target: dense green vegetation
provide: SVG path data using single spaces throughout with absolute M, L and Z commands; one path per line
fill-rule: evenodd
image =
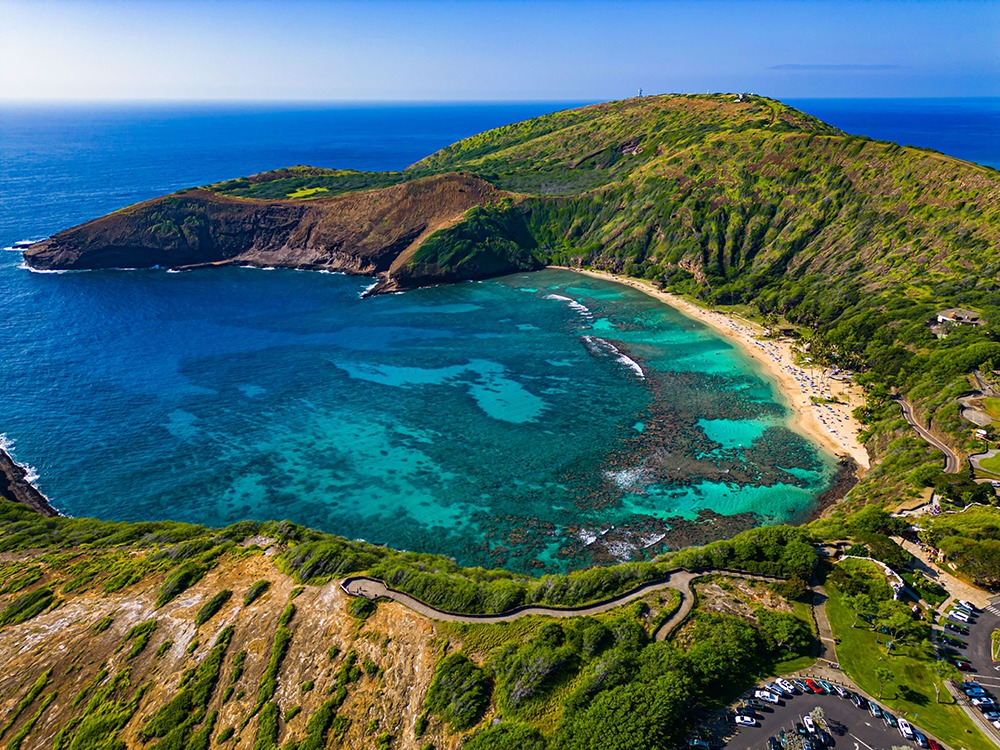
M 439 661 L 425 700 L 425 704 L 429 712 L 438 714 L 445 723 L 454 730 L 463 730 L 475 725 L 479 720 L 488 706 L 490 685 L 488 675 L 459 651 L 448 655 Z

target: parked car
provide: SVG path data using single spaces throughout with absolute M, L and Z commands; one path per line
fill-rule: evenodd
M 757 726 L 757 720 L 753 716 L 749 716 L 738 714 L 734 718 L 735 723 L 739 726 Z
M 972 698 L 971 703 L 982 711 L 996 710 L 997 706 L 996 702 L 991 697 L 982 697 L 978 698 Z
M 914 729 L 914 742 L 922 748 L 929 748 L 929 744 L 926 736 L 922 734 L 919 730 Z
M 794 726 L 795 726 L 796 732 L 801 735 L 807 735 L 809 731 L 805 729 L 804 725 L 800 722 L 796 722 Z
M 965 636 L 969 635 L 968 629 L 956 623 L 949 622 L 945 622 L 944 627 L 948 631 L 959 634 Z
M 964 641 L 955 637 L 943 635 L 940 640 L 943 643 L 949 646 L 960 649 L 966 649 L 969 645 Z
M 849 694 L 847 690 L 842 687 L 838 685 L 833 685 L 833 688 L 837 695 L 842 698 L 848 698 Z
M 788 680 L 783 678 L 778 678 L 774 682 L 785 691 L 787 695 L 794 695 L 799 692 L 798 688 L 794 684 Z
M 965 694 L 970 697 L 984 697 L 988 694 L 983 688 L 979 687 L 971 687 L 964 690 Z
M 779 696 L 769 690 L 763 690 L 759 689 L 754 691 L 754 697 L 763 701 L 776 705 L 780 703 L 780 699 Z
M 927 737 L 927 741 L 931 750 L 944 750 L 944 748 L 935 740 L 933 738 Z
M 826 694 L 832 694 L 835 692 L 832 684 L 825 680 L 819 679 L 815 681 Z
M 993 721 L 1000 720 L 1000 711 L 993 709 L 983 711 L 983 717 L 988 721 Z
M 766 689 L 776 695 L 783 697 L 791 697 L 792 692 L 787 690 L 781 686 L 775 683 L 767 683 L 765 686 Z
M 898 719 L 898 730 L 903 737 L 908 740 L 914 740 L 914 731 L 912 725 L 904 719 Z
M 775 736 L 770 736 L 767 741 L 768 746 L 768 750 L 782 750 L 782 746 Z
M 883 719 L 887 726 L 894 728 L 898 728 L 898 722 L 894 716 L 894 715 L 883 709 Z
M 969 624 L 969 616 L 963 612 L 955 610 L 953 610 L 948 613 L 948 615 L 951 619 L 956 620 L 962 623 Z
M 966 672 L 970 672 L 974 671 L 972 666 L 969 662 L 959 659 L 954 660 L 954 665 L 961 671 Z
M 882 717 L 882 711 L 880 707 L 876 703 L 869 701 L 869 710 L 874 719 L 875 718 L 878 719 Z
M 982 688 L 981 684 L 975 681 L 963 681 L 960 686 L 964 690 L 972 688 Z
M 802 722 L 806 729 L 810 734 L 815 734 L 816 730 L 816 726 L 814 720 L 810 715 L 807 714 L 802 716 Z
M 791 681 L 801 693 L 807 694 L 812 692 L 804 680 L 796 678 Z
M 978 608 L 970 602 L 966 600 L 957 600 L 957 604 L 973 612 L 978 612 Z
M 853 692 L 851 699 L 855 706 L 863 710 L 867 710 L 867 700 L 863 697 Z
M 809 690 L 814 694 L 824 694 L 823 690 L 814 679 L 805 678 L 803 681 Z

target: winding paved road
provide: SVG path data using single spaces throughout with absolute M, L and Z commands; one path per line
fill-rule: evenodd
M 959 473 L 961 466 L 961 460 L 958 454 L 948 446 L 933 435 L 915 420 L 912 407 L 907 400 L 897 396 L 893 400 L 900 406 L 904 418 L 923 440 L 943 453 L 945 458 L 944 465 L 944 473 Z
M 391 599 L 429 618 L 450 622 L 495 624 L 512 621 L 525 616 L 538 615 L 558 617 L 588 616 L 605 612 L 633 601 L 655 591 L 669 588 L 679 591 L 681 598 L 680 606 L 654 633 L 655 640 L 662 641 L 681 623 L 686 619 L 694 605 L 694 595 L 690 585 L 694 580 L 705 576 L 717 574 L 769 582 L 779 582 L 782 578 L 725 570 L 713 570 L 691 571 L 679 569 L 670 572 L 665 579 L 644 584 L 628 592 L 590 605 L 563 608 L 538 605 L 527 605 L 499 614 L 468 614 L 451 612 L 438 609 L 408 594 L 390 588 L 383 580 L 364 576 L 350 576 L 341 582 L 341 587 L 347 594 L 372 599 L 383 597 Z

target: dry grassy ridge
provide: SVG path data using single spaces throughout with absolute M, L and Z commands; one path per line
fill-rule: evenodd
M 48 695 L 55 695 L 23 742 L 21 748 L 51 748 L 61 730 L 61 747 L 115 747 L 115 736 L 128 747 L 147 747 L 140 734 L 153 713 L 177 695 L 186 671 L 204 663 L 221 632 L 232 625 L 232 637 L 205 710 L 218 713 L 211 735 L 212 743 L 230 726 L 245 748 L 255 746 L 265 711 L 254 713 L 258 692 L 271 656 L 279 619 L 296 590 L 296 581 L 280 572 L 266 553 L 224 559 L 198 583 L 158 610 L 155 605 L 163 576 L 151 576 L 138 585 L 110 595 L 96 590 L 66 595 L 59 606 L 24 623 L 5 627 L 0 638 L 0 716 L 8 720 L 39 678 L 48 673 L 43 690 L 0 737 L 5 746 L 31 719 Z M 308 721 L 331 695 L 329 691 L 352 652 L 356 654 L 355 678 L 347 686 L 347 698 L 336 714 L 342 721 L 328 730 L 340 737 L 333 747 L 374 747 L 377 736 L 389 732 L 398 748 L 418 748 L 430 741 L 439 749 L 457 747 L 457 737 L 451 737 L 432 719 L 419 743 L 413 732 L 442 644 L 432 622 L 397 605 L 383 605 L 366 621 L 348 615 L 346 597 L 335 583 L 304 587 L 294 599 L 295 611 L 287 627 L 292 636 L 277 675 L 277 688 L 273 698 L 283 719 L 279 721 L 281 742 L 306 739 Z M 123 684 L 113 697 L 123 706 L 140 694 L 134 714 L 123 707 L 117 712 L 121 721 L 102 724 L 108 733 L 86 722 L 90 699 L 118 678 Z M 229 589 L 234 595 L 212 618 L 197 628 L 196 614 L 218 592 Z M 138 654 L 130 630 L 151 621 L 157 624 Z M 246 591 L 259 579 L 272 584 L 256 601 L 244 606 Z M 241 652 L 246 652 L 241 675 L 233 675 Z M 48 571 L 38 585 L 60 578 Z M 17 595 L 0 596 L 0 609 Z M 192 735 L 207 725 L 205 721 L 192 726 Z M 101 708 L 94 706 L 89 715 L 95 717 Z M 4 566 L 14 562 L 5 554 Z

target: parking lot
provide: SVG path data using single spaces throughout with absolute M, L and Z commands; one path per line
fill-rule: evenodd
M 991 648 L 991 632 L 1000 626 L 1000 605 L 991 604 L 990 607 L 977 613 L 973 621 L 968 625 L 969 635 L 965 640 L 968 644 L 968 648 L 960 651 L 962 655 L 972 664 L 976 675 L 975 679 L 993 688 L 1000 688 L 1000 672 L 993 668 Z
M 842 750 L 887 750 L 893 747 L 908 746 L 917 747 L 915 743 L 905 740 L 897 729 L 889 726 L 881 719 L 874 718 L 869 711 L 857 708 L 850 700 L 833 695 L 801 694 L 784 700 L 782 705 L 770 706 L 762 712 L 757 712 L 758 727 L 740 727 L 735 735 L 726 744 L 727 750 L 768 750 L 768 737 L 777 736 L 781 730 L 796 735 L 796 723 L 801 721 L 801 717 L 812 712 L 815 707 L 822 708 L 828 731 L 832 738 L 832 746 Z M 907 716 L 907 720 L 919 727 L 919 716 L 911 717 Z

